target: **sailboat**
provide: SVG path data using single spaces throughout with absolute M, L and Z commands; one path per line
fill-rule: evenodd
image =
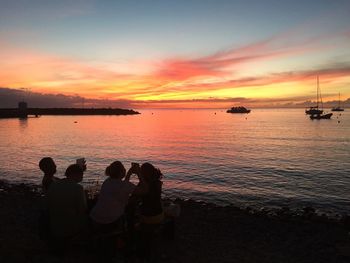
M 310 115 L 310 119 L 314 120 L 314 119 L 318 120 L 323 119 L 330 119 L 333 114 L 334 113 L 328 113 L 326 114 L 318 114 Z
M 316 106 L 312 106 L 305 110 L 305 113 L 309 115 L 322 114 L 323 112 L 323 110 L 321 109 L 319 109 L 319 100 L 320 96 L 319 87 L 319 78 L 317 75 L 317 104 Z
M 344 111 L 344 109 L 340 107 L 340 92 L 339 95 L 338 106 L 337 107 L 333 107 L 332 110 L 333 111 Z
M 314 120 L 314 119 L 318 120 L 323 119 L 330 119 L 333 114 L 334 113 L 331 113 L 323 114 L 323 105 L 321 93 L 319 86 L 319 78 L 317 75 L 317 106 L 315 107 L 309 107 L 311 108 L 309 109 L 314 108 L 314 111 L 310 110 L 308 111 L 312 113 L 308 113 L 306 114 L 310 114 L 310 119 Z M 321 110 L 317 107 L 319 107 L 319 98 L 320 100 L 321 106 Z

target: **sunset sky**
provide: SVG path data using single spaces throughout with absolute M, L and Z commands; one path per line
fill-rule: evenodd
M 300 103 L 316 98 L 316 76 L 319 74 L 323 100 L 337 100 L 340 91 L 342 101 L 350 98 L 350 0 L 287 1 L 283 0 L 222 0 L 174 1 L 66 0 L 55 1 L 39 0 L 0 0 L 0 78 L 1 96 L 20 90 L 30 97 L 38 94 L 52 98 L 52 94 L 64 94 L 63 98 L 84 97 L 87 104 L 98 105 L 128 106 L 138 108 L 151 107 L 227 107 L 231 105 L 265 106 Z

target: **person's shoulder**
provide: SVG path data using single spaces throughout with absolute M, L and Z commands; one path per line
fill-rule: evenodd
M 84 191 L 84 189 L 82 185 L 78 183 L 74 183 L 74 188 L 78 189 L 80 191 Z
M 116 180 L 112 179 L 114 178 L 109 177 L 107 178 L 106 178 L 102 184 L 101 188 L 107 188 L 112 187 L 117 184 Z
M 70 190 L 72 194 L 74 193 L 80 195 L 85 193 L 84 190 L 83 186 L 79 184 L 74 182 L 74 184 L 73 182 L 70 186 L 70 188 L 69 192 Z
M 63 179 L 56 179 L 58 180 L 54 179 L 56 180 L 52 180 L 49 187 L 49 191 L 51 189 L 60 189 L 66 187 L 67 182 Z
M 51 178 L 50 181 L 50 189 L 52 187 L 56 187 L 60 185 L 62 180 L 57 180 L 53 178 Z
M 52 181 L 48 187 L 47 188 L 47 192 L 49 196 L 52 195 L 53 195 L 57 192 L 60 191 L 61 187 L 62 189 L 62 183 L 61 185 L 60 181 L 56 180 L 58 181 Z
M 130 191 L 135 190 L 133 189 L 137 186 L 131 182 L 127 181 L 122 181 L 122 187 L 128 189 L 128 191 Z
M 66 188 L 67 190 L 70 189 L 83 189 L 83 187 L 79 184 L 73 181 L 68 179 L 69 178 L 65 178 L 57 180 L 56 180 L 51 184 L 54 185 L 58 188 Z
M 112 179 L 114 178 L 108 177 L 104 180 L 103 184 L 113 184 L 113 182 L 116 181 Z
M 133 187 L 137 186 L 135 184 L 129 181 L 123 181 L 123 184 L 127 186 Z

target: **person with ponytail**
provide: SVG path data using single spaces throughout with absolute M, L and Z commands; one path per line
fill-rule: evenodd
M 108 231 L 114 228 L 118 228 L 122 226 L 122 217 L 130 196 L 134 190 L 135 185 L 129 181 L 132 174 L 136 172 L 134 165 L 129 169 L 127 173 L 125 168 L 123 164 L 119 161 L 115 161 L 108 166 L 105 171 L 105 174 L 107 178 L 103 183 L 100 192 L 97 203 L 92 209 L 90 213 L 90 217 L 93 221 L 95 227 Z
M 157 230 L 164 219 L 164 215 L 161 201 L 162 185 L 162 173 L 150 163 L 145 163 L 141 165 L 138 173 L 139 181 L 140 181 L 133 194 L 133 195 L 140 203 L 140 226 L 137 245 L 137 255 L 143 260 L 154 262 L 159 257 L 157 241 Z
M 143 163 L 140 168 L 140 184 L 144 184 L 143 191 L 140 191 L 141 207 L 140 205 L 141 213 L 141 223 L 148 224 L 158 224 L 162 222 L 164 217 L 163 210 L 161 202 L 162 182 L 162 174 L 159 169 L 155 168 L 152 164 L 148 163 Z

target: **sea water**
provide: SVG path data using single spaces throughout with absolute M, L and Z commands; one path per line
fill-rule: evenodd
M 223 109 L 182 109 L 158 110 L 140 110 L 141 115 L 125 116 L 45 116 L 23 120 L 17 119 L 0 119 L 0 178 L 12 182 L 20 182 L 40 184 L 42 176 L 37 164 L 42 157 L 51 156 L 58 166 L 57 176 L 62 177 L 66 167 L 78 158 L 86 157 L 88 167 L 84 179 L 85 185 L 95 184 L 103 181 L 105 167 L 115 160 L 121 160 L 128 169 L 131 162 L 150 162 L 162 170 L 164 175 L 163 186 L 165 195 L 172 197 L 191 198 L 224 205 L 229 204 L 244 206 L 312 206 L 325 211 L 350 212 L 350 112 L 334 113 L 331 120 L 312 120 L 305 114 L 303 109 L 253 109 L 250 114 L 229 114 Z

